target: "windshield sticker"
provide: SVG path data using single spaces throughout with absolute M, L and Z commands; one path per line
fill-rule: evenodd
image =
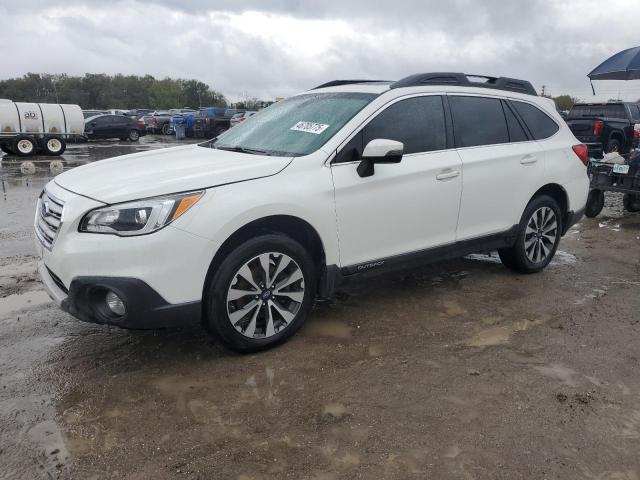
M 310 122 L 300 121 L 289 130 L 304 132 L 319 135 L 329 127 L 329 125 L 325 124 L 316 123 Z

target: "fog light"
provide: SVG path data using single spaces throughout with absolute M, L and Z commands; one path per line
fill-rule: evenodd
M 126 312 L 125 306 L 123 301 L 118 295 L 111 291 L 106 294 L 105 300 L 108 307 L 111 312 L 118 316 L 124 316 Z

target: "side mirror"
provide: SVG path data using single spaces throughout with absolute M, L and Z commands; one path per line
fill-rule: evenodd
M 362 156 L 361 162 L 356 169 L 360 177 L 367 177 L 374 175 L 374 164 L 378 163 L 382 164 L 399 163 L 402 159 L 404 147 L 402 142 L 386 139 L 373 139 L 365 147 Z

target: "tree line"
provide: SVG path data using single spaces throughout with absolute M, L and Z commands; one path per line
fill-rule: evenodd
M 27 73 L 24 77 L 0 80 L 0 97 L 21 102 L 78 104 L 84 109 L 106 109 L 110 108 L 121 109 L 139 108 L 160 109 L 208 106 L 227 107 L 228 103 L 224 95 L 202 82 L 194 79 L 175 79 L 169 78 L 157 79 L 152 76 L 91 74 L 87 73 L 83 76 L 71 76 L 64 74 L 49 74 Z

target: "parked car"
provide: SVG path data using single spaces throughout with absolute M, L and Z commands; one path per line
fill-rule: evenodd
M 167 135 L 169 134 L 169 125 L 171 114 L 169 111 L 154 111 L 151 115 L 149 122 L 147 124 L 148 131 L 152 133 L 161 133 Z
M 602 103 L 578 103 L 571 109 L 567 118 L 567 122 L 571 130 L 577 138 L 588 146 L 590 155 L 596 158 L 602 158 L 602 153 L 618 152 L 625 155 L 638 146 L 638 132 L 634 129 L 635 124 L 640 123 L 640 109 L 636 103 L 614 101 Z
M 85 119 L 91 117 L 104 114 L 107 114 L 108 112 L 100 110 L 82 110 L 83 116 Z
M 123 140 L 138 141 L 140 137 L 146 135 L 146 128 L 143 120 L 137 120 L 121 115 L 99 115 L 85 119 L 85 136 L 89 139 L 102 139 L 117 138 Z
M 231 117 L 230 122 L 230 127 L 232 127 L 238 124 L 243 122 L 258 112 L 254 111 L 245 111 L 247 112 L 237 113 Z
M 49 155 L 60 155 L 65 151 L 67 142 L 82 138 L 84 124 L 82 112 L 79 105 L 16 102 L 6 99 L 0 99 L 0 149 L 6 153 L 21 156 L 32 156 L 40 152 Z
M 82 320 L 131 328 L 157 327 L 199 321 L 228 348 L 243 352 L 262 350 L 285 340 L 302 327 L 316 296 L 329 297 L 338 285 L 357 278 L 496 248 L 504 265 L 520 273 L 541 272 L 553 258 L 562 236 L 583 214 L 588 191 L 587 146 L 579 144 L 549 99 L 538 97 L 529 81 L 491 77 L 480 83 L 460 73 L 415 74 L 397 82 L 331 82 L 268 107 L 257 121 L 247 121 L 208 142 L 157 151 L 143 152 L 86 165 L 62 173 L 44 187 L 36 208 L 36 234 L 40 242 L 38 270 L 52 298 L 65 310 Z
M 202 108 L 195 120 L 194 128 L 195 136 L 201 138 L 212 138 L 221 134 L 231 127 L 231 118 L 238 113 L 243 113 L 242 110 L 222 108 L 223 107 L 209 107 L 207 108 Z

